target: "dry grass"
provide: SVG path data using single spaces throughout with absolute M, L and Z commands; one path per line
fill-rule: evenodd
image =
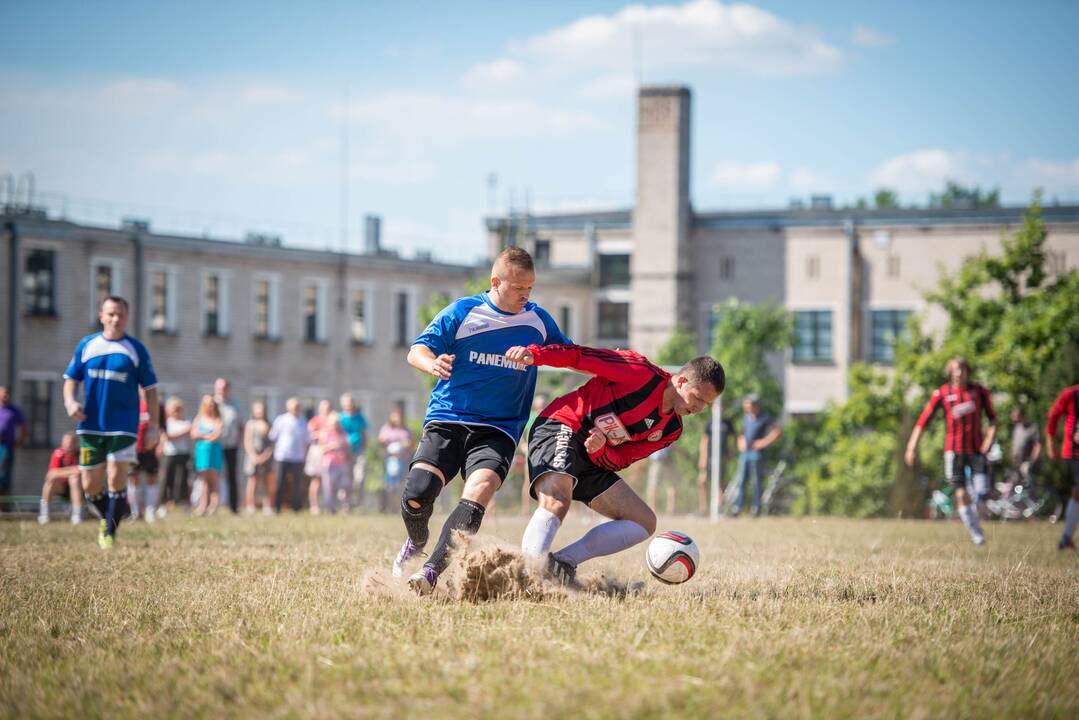
M 1079 691 L 1074 671 L 1079 645 L 1079 558 L 1053 549 L 1058 528 L 1040 525 L 991 526 L 988 548 L 973 548 L 958 524 L 790 520 L 706 522 L 680 519 L 660 525 L 690 532 L 702 547 L 702 571 L 690 584 L 671 588 L 647 579 L 640 548 L 594 564 L 593 592 L 569 594 L 548 587 L 507 600 L 505 592 L 472 595 L 473 603 L 443 593 L 424 601 L 411 596 L 385 572 L 404 532 L 395 518 L 216 518 L 205 522 L 173 517 L 155 527 L 124 526 L 117 549 L 105 555 L 95 547 L 93 527 L 0 522 L 0 716 L 166 717 L 259 716 L 497 718 L 717 717 L 1078 717 Z M 512 542 L 518 540 L 524 521 L 501 515 L 484 530 Z M 495 564 L 521 576 L 528 587 L 534 577 L 507 557 Z M 560 544 L 585 529 L 575 520 L 563 528 Z

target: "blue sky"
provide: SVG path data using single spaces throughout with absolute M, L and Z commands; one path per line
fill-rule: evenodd
M 8 2 L 0 5 L 0 25 L 8 29 L 0 49 L 0 173 L 34 171 L 40 198 L 80 219 L 116 222 L 123 213 L 149 215 L 157 228 L 236 236 L 248 229 L 283 233 L 286 242 L 335 246 L 340 240 L 343 157 L 347 162 L 348 242 L 358 248 L 364 213 L 383 216 L 385 243 L 407 253 L 430 248 L 441 258 L 470 261 L 484 252 L 481 218 L 492 206 L 488 175 L 496 174 L 495 209 L 528 203 L 535 210 L 630 206 L 634 185 L 634 80 L 690 85 L 693 91 L 692 200 L 698 209 L 785 206 L 790 198 L 829 192 L 842 201 L 892 186 L 905 203 L 920 203 L 947 178 L 1001 189 L 1006 203 L 1024 203 L 1036 185 L 1060 201 L 1079 201 L 1079 64 L 1073 49 L 1079 22 L 1079 3 L 909 3 L 767 2 L 737 5 L 712 0 L 640 5 L 613 2 L 297 3 Z M 634 66 L 633 38 L 639 38 L 639 64 Z

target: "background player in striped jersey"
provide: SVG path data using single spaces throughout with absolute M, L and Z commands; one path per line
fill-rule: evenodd
M 77 431 L 80 439 L 79 462 L 85 495 L 102 518 L 98 539 L 101 548 L 111 549 L 119 522 L 129 513 L 126 488 L 129 465 L 136 459 L 135 446 L 140 414 L 139 387 L 144 389 L 149 415 L 145 437 L 146 449 L 155 448 L 158 435 L 158 414 L 157 382 L 148 351 L 138 340 L 127 335 L 128 303 L 122 297 L 110 296 L 103 301 L 99 315 L 103 330 L 81 339 L 64 376 L 63 394 L 66 411 L 71 419 L 78 421 Z M 84 404 L 74 397 L 80 383 L 84 383 Z
M 530 490 L 539 503 L 522 537 L 522 552 L 535 557 L 548 557 L 549 569 L 564 581 L 573 581 L 579 564 L 592 558 L 613 554 L 646 540 L 655 530 L 655 512 L 616 474 L 638 460 L 672 444 L 682 434 L 682 417 L 703 411 L 725 390 L 725 372 L 719 363 L 707 355 L 692 360 L 673 376 L 633 351 L 568 346 L 535 346 L 511 348 L 506 357 L 522 364 L 573 368 L 596 376 L 576 390 L 553 401 L 534 422 L 528 442 Z M 554 554 L 547 554 L 573 500 L 578 500 L 611 520 L 592 528 L 584 537 Z
M 1045 434 L 1047 452 L 1050 459 L 1054 461 L 1058 457 L 1055 445 L 1055 437 L 1061 417 L 1065 420 L 1063 441 L 1059 457 L 1065 460 L 1070 466 L 1073 483 L 1071 494 L 1066 510 L 1062 536 L 1058 545 L 1059 550 L 1075 549 L 1073 538 L 1079 522 L 1079 384 L 1065 389 L 1058 396 L 1048 414 Z
M 985 455 L 993 444 L 996 430 L 996 415 L 987 389 L 981 385 L 969 382 L 970 366 L 964 357 L 952 357 L 945 366 L 950 381 L 935 390 L 916 423 L 908 442 L 904 459 L 912 467 L 916 459 L 916 448 L 927 424 L 938 410 L 943 412 L 946 423 L 944 456 L 945 476 L 954 488 L 960 517 L 976 545 L 984 545 L 985 539 L 980 524 L 976 507 L 966 489 L 965 469 L 970 468 L 975 494 L 989 491 Z M 986 432 L 982 433 L 981 416 L 983 411 L 990 423 Z
M 506 359 L 505 352 L 514 345 L 569 343 L 549 314 L 528 299 L 536 279 L 531 256 L 521 248 L 511 246 L 498 255 L 492 269 L 490 291 L 455 301 L 441 311 L 415 341 L 408 355 L 409 364 L 439 379 L 429 398 L 423 433 L 407 476 L 401 504 L 402 515 L 408 536 L 392 567 L 395 577 L 403 574 L 405 564 L 426 546 L 429 535 L 428 522 L 441 489 L 460 472 L 466 480 L 461 499 L 444 524 L 440 537 L 425 565 L 409 578 L 409 585 L 419 594 L 430 594 L 446 565 L 453 530 L 477 533 L 487 507 L 506 476 L 529 413 L 536 384 L 536 369 Z

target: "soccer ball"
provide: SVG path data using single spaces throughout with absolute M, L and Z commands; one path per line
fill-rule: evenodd
M 649 543 L 646 554 L 646 564 L 651 574 L 659 581 L 668 584 L 680 584 L 694 576 L 700 557 L 698 546 L 688 535 L 675 531 L 666 531 L 658 535 Z

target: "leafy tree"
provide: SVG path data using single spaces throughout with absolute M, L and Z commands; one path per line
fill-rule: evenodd
M 754 392 L 760 395 L 762 408 L 774 414 L 780 413 L 783 404 L 781 385 L 769 365 L 769 355 L 781 352 L 790 347 L 794 339 L 793 316 L 775 301 L 755 305 L 732 299 L 714 307 L 718 317 L 713 336 L 711 355 L 721 362 L 726 372 L 727 388 L 724 394 L 727 403 L 738 402 L 747 394 Z
M 999 188 L 984 192 L 978 187 L 967 188 L 951 180 L 946 180 L 945 189 L 940 193 L 931 193 L 929 199 L 929 207 L 934 208 L 994 208 L 999 207 Z
M 886 188 L 879 188 L 874 195 L 874 207 L 877 209 L 894 209 L 899 207 L 898 196 L 894 190 Z

